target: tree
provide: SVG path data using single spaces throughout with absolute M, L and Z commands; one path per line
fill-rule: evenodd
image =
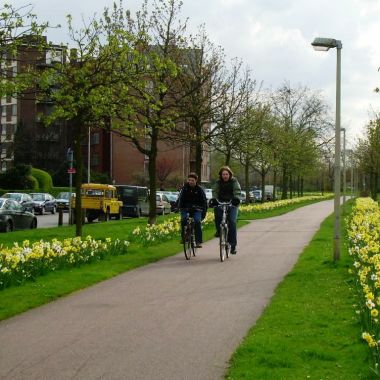
M 159 185 L 159 189 L 163 189 L 165 181 L 171 173 L 176 170 L 178 166 L 176 162 L 174 160 L 170 160 L 164 157 L 158 159 L 157 162 L 156 168 L 157 178 Z
M 120 36 L 115 33 L 119 18 L 125 14 L 124 10 L 114 5 L 113 9 L 105 8 L 102 16 L 90 20 L 77 30 L 72 26 L 72 18 L 68 15 L 68 22 L 70 38 L 74 48 L 70 49 L 69 59 L 56 64 L 44 71 L 43 76 L 40 82 L 40 87 L 44 92 L 43 96 L 47 96 L 53 101 L 55 106 L 53 112 L 44 119 L 46 125 L 53 125 L 56 120 L 68 120 L 74 132 L 74 155 L 76 162 L 76 174 L 75 178 L 76 194 L 76 205 L 75 209 L 76 231 L 77 236 L 82 235 L 81 192 L 83 165 L 81 147 L 82 138 L 89 126 L 104 127 L 116 115 L 112 89 L 115 84 L 124 81 L 126 86 L 131 79 L 130 73 L 133 62 L 134 51 L 128 48 L 132 45 L 125 43 L 120 47 Z M 124 41 L 131 40 L 132 36 L 123 31 L 122 37 Z
M 185 46 L 184 34 L 186 27 L 186 23 L 179 20 L 182 2 L 175 0 L 159 0 L 154 3 L 155 7 L 150 13 L 148 9 L 148 1 L 144 2 L 141 10 L 136 13 L 135 19 L 129 16 L 120 20 L 120 29 L 128 31 L 135 36 L 133 49 L 139 53 L 134 56 L 134 70 L 132 74 L 134 79 L 126 84 L 120 81 L 117 85 L 113 87 L 117 118 L 114 120 L 113 127 L 119 134 L 135 145 L 138 150 L 148 158 L 148 163 L 150 198 L 149 224 L 154 224 L 156 220 L 156 194 L 158 142 L 169 137 L 176 124 L 179 115 L 177 102 L 178 94 L 181 90 L 178 84 L 178 78 L 181 62 L 181 53 Z M 120 46 L 125 42 L 120 41 Z
M 16 61 L 20 59 L 20 50 L 31 48 L 44 49 L 47 45 L 42 35 L 49 26 L 49 23 L 39 23 L 35 14 L 32 13 L 32 7 L 28 5 L 20 7 L 15 7 L 10 4 L 4 4 L 0 10 L 0 74 L 2 79 L 0 83 L 0 97 L 9 96 L 17 96 L 21 93 L 25 92 L 35 81 L 35 73 L 31 67 L 25 67 L 22 72 L 13 71 L 13 67 L 8 64 L 12 61 Z
M 371 197 L 377 202 L 377 195 L 379 187 L 380 167 L 380 119 L 379 115 L 375 114 L 375 118 L 370 121 L 366 127 L 365 137 L 360 139 L 355 150 L 355 155 L 358 160 L 359 165 L 365 174 L 368 180 Z
M 271 97 L 271 102 L 274 114 L 280 124 L 279 137 L 279 159 L 281 163 L 282 177 L 282 199 L 287 198 L 289 187 L 292 181 L 292 177 L 297 176 L 298 165 L 307 163 L 308 158 L 303 158 L 302 162 L 298 158 L 300 151 L 301 145 L 305 140 L 305 136 L 315 141 L 322 139 L 330 125 L 327 121 L 327 107 L 318 93 L 314 93 L 306 87 L 291 88 L 290 84 L 283 84 Z
M 224 80 L 225 86 L 221 96 L 218 100 L 215 110 L 214 119 L 215 126 L 212 132 L 212 146 L 225 155 L 225 164 L 229 165 L 237 145 L 242 137 L 244 123 L 241 123 L 244 114 L 249 106 L 256 103 L 258 96 L 255 92 L 256 90 L 256 81 L 251 79 L 251 72 L 247 68 L 241 76 L 242 62 L 234 59 L 231 71 Z

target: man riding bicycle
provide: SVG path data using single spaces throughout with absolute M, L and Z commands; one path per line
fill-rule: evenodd
M 178 209 L 180 210 L 181 220 L 181 235 L 183 240 L 183 231 L 184 227 L 187 223 L 188 218 L 189 214 L 189 210 L 191 210 L 195 225 L 195 232 L 196 248 L 201 248 L 203 240 L 202 237 L 201 221 L 205 218 L 207 210 L 207 201 L 205 193 L 202 187 L 197 184 L 198 178 L 197 174 L 193 172 L 188 174 L 187 183 L 183 187 L 180 192 L 178 199 Z
M 236 254 L 237 238 L 237 230 L 236 226 L 238 211 L 238 206 L 240 203 L 239 197 L 241 193 L 241 188 L 238 180 L 234 177 L 231 169 L 227 166 L 222 166 L 219 171 L 219 178 L 216 182 L 213 188 L 213 199 L 210 200 L 210 205 L 214 207 L 216 232 L 215 236 L 218 237 L 220 233 L 220 225 L 222 218 L 222 209 L 217 206 L 216 198 L 220 202 L 231 202 L 232 206 L 229 208 L 228 215 L 228 224 L 229 228 L 228 233 L 228 242 L 231 246 L 231 254 Z

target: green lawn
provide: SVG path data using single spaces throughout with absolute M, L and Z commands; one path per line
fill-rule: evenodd
M 342 225 L 342 246 L 341 260 L 335 265 L 332 260 L 332 245 L 333 215 L 326 219 L 308 247 L 304 251 L 294 268 L 277 288 L 271 302 L 231 359 L 231 366 L 226 375 L 226 379 L 262 379 L 281 380 L 290 379 L 376 379 L 369 368 L 368 351 L 367 347 L 360 339 L 361 327 L 353 307 L 355 295 L 350 286 L 350 278 L 348 274 L 349 261 L 344 230 Z

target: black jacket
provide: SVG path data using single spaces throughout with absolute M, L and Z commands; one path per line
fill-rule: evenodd
M 178 199 L 178 209 L 194 207 L 192 206 L 198 207 L 205 211 L 207 210 L 207 201 L 205 193 L 202 187 L 198 185 L 191 187 L 187 182 L 181 190 Z

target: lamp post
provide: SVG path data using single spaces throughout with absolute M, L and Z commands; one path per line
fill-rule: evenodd
M 342 45 L 341 41 L 329 38 L 315 38 L 311 44 L 315 50 L 322 51 L 327 51 L 331 48 L 337 48 L 336 81 L 336 109 L 335 132 L 335 157 L 334 180 L 334 250 L 333 254 L 334 262 L 340 258 L 340 149 L 340 135 L 341 131 L 340 124 L 341 82 L 341 53 Z
M 343 163 L 343 203 L 347 202 L 346 201 L 346 130 L 345 128 L 341 128 L 341 130 L 343 133 L 343 153 L 342 157 Z

